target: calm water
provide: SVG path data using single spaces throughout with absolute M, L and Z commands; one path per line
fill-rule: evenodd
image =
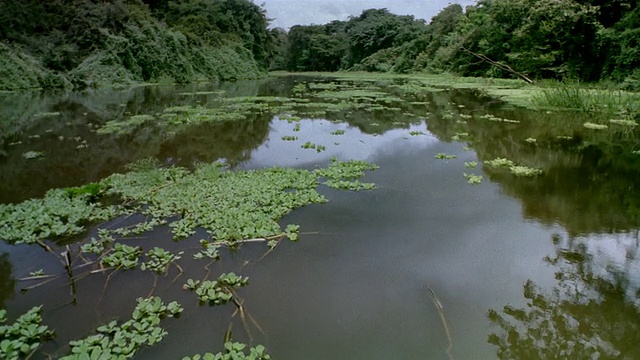
M 291 77 L 230 84 L 148 88 L 60 95 L 0 94 L 0 203 L 13 203 L 41 196 L 50 188 L 80 185 L 120 171 L 130 162 L 153 156 L 168 165 L 186 166 L 223 159 L 236 169 L 288 166 L 310 168 L 327 165 L 331 158 L 367 160 L 381 167 L 364 178 L 379 185 L 374 191 L 350 192 L 318 188 L 331 202 L 298 209 L 281 222 L 300 224 L 302 234 L 299 243 L 284 242 L 266 257 L 263 244 L 249 244 L 234 252 L 222 252 L 223 259 L 212 267 L 212 274 L 232 271 L 250 277 L 250 285 L 238 291 L 252 320 L 232 316 L 234 305 L 215 307 L 199 306 L 193 293 L 180 289 L 187 278 L 202 278 L 207 270 L 186 258 L 179 261 L 185 273 L 175 281 L 176 271 L 158 279 L 153 293 L 166 301 L 177 300 L 186 308 L 181 318 L 162 321 L 169 334 L 159 345 L 141 350 L 136 359 L 177 359 L 186 355 L 221 350 L 224 333 L 232 322 L 234 340 L 264 344 L 274 359 L 467 359 L 522 358 L 640 358 L 638 295 L 640 264 L 637 257 L 640 204 L 640 156 L 631 152 L 640 149 L 637 130 L 613 126 L 603 131 L 588 130 L 581 124 L 608 120 L 581 115 L 532 112 L 505 106 L 474 91 L 437 91 L 408 96 L 390 82 L 365 84 L 404 98 L 386 110 L 332 112 L 324 116 L 302 117 L 299 130 L 276 114 L 260 113 L 243 122 L 186 127 L 172 133 L 152 125 L 123 136 L 98 135 L 92 130 L 110 120 L 132 115 L 158 113 L 172 105 L 215 103 L 215 94 L 188 96 L 184 92 L 224 90 L 227 96 L 290 96 L 294 84 L 323 80 Z M 58 259 L 38 246 L 0 244 L 0 307 L 6 307 L 11 320 L 35 305 L 44 304 L 43 321 L 58 334 L 35 358 L 57 357 L 68 353 L 67 341 L 88 336 L 98 325 L 113 319 L 128 320 L 136 299 L 150 293 L 155 276 L 138 270 L 116 273 L 106 283 L 106 276 L 97 273 L 77 280 L 74 291 L 65 276 L 25 292 L 19 291 L 36 283 L 18 280 L 41 268 L 48 274 L 65 272 Z M 123 240 L 147 249 L 157 246 L 176 251 L 199 247 L 197 236 L 174 244 L 167 228 L 159 228 L 139 239 Z M 482 164 L 499 156 L 545 171 L 539 178 L 523 178 Z M 96 233 L 48 243 L 61 252 L 63 240 L 74 249 Z M 323 152 L 300 148 L 307 140 L 327 147 Z M 479 185 L 469 185 L 463 173 L 484 175 Z M 28 151 L 43 151 L 43 158 L 27 160 L 22 155 Z M 438 153 L 457 155 L 451 159 L 435 159 Z M 297 135 L 297 141 L 282 141 L 284 135 Z M 465 162 L 477 161 L 476 169 L 465 168 Z M 344 135 L 330 134 L 343 129 Z

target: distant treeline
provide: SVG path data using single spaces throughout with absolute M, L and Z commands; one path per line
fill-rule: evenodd
M 31 0 L 0 0 L 0 90 L 13 90 L 33 88 L 45 88 L 130 85 L 145 82 L 185 82 L 254 78 L 265 74 L 272 51 L 268 22 L 264 9 L 248 0 Z
M 371 9 L 346 21 L 334 21 L 324 25 L 294 26 L 287 32 L 281 29 L 270 30 L 279 50 L 271 63 L 271 68 L 293 71 L 321 71 L 358 70 L 405 73 L 418 71 L 441 72 L 445 71 L 467 76 L 514 77 L 506 66 L 533 79 L 547 78 L 586 81 L 611 80 L 620 83 L 626 88 L 640 90 L 640 7 L 637 0 L 481 0 L 465 9 L 457 4 L 448 5 L 428 23 L 409 16 L 400 16 L 389 13 L 386 9 Z

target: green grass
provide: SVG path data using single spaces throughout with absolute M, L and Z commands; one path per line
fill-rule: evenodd
M 550 83 L 546 82 L 546 87 L 542 87 L 533 95 L 532 100 L 533 104 L 539 108 L 572 110 L 583 112 L 596 112 L 617 113 L 636 114 L 640 113 L 640 94 L 624 91 L 593 88 L 589 88 L 576 84 L 557 82 Z

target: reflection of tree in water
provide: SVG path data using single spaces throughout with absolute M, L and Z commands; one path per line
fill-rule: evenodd
M 4 304 L 6 300 L 13 296 L 15 287 L 16 281 L 12 276 L 12 265 L 10 261 L 8 253 L 4 253 L 0 255 L 0 309 L 4 308 Z
M 523 292 L 527 302 L 527 308 L 521 309 L 507 305 L 501 311 L 489 310 L 488 316 L 491 322 L 501 328 L 502 332 L 490 334 L 488 342 L 498 347 L 497 354 L 500 359 L 536 359 L 559 358 L 582 359 L 640 359 L 640 310 L 638 306 L 638 284 L 633 282 L 631 270 L 637 261 L 638 237 L 636 233 L 635 239 L 627 239 L 631 244 L 627 246 L 625 260 L 615 266 L 608 264 L 602 265 L 605 256 L 599 252 L 597 259 L 587 243 L 570 241 L 562 245 L 562 238 L 553 236 L 557 251 L 555 258 L 545 258 L 547 262 L 559 268 L 556 277 L 558 284 L 550 294 L 545 294 L 530 280 L 525 283 Z M 599 239 L 613 243 L 621 244 L 612 239 Z M 568 249 L 560 247 L 568 244 Z
M 233 166 L 249 159 L 252 151 L 261 145 L 268 137 L 271 114 L 254 114 L 241 121 L 221 123 L 205 124 L 198 126 L 187 127 L 183 130 L 176 133 L 175 137 L 162 143 L 159 152 L 156 156 L 163 159 L 174 158 L 175 164 L 190 167 L 195 162 L 210 162 L 220 159 L 224 159 Z

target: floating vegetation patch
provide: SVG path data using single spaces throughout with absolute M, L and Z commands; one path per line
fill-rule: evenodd
M 37 306 L 18 317 L 14 323 L 9 325 L 5 325 L 7 320 L 6 315 L 6 310 L 0 310 L 0 358 L 7 360 L 14 360 L 30 358 L 40 346 L 42 342 L 46 341 L 53 337 L 54 333 L 46 326 L 42 324 L 42 306 Z
M 278 119 L 283 121 L 287 121 L 289 123 L 297 122 L 301 120 L 302 120 L 302 118 L 297 116 L 294 116 L 290 114 L 284 114 L 279 116 L 278 115 Z
M 113 321 L 97 328 L 97 334 L 88 336 L 84 339 L 70 342 L 71 348 L 71 354 L 60 359 L 62 360 L 107 359 L 131 359 L 143 345 L 151 346 L 161 341 L 168 333 L 159 326 L 162 319 L 179 315 L 184 310 L 176 301 L 166 304 L 157 296 L 144 299 L 140 298 L 136 307 L 131 315 L 131 319 L 121 324 Z
M 483 178 L 483 176 L 482 175 L 470 174 L 465 173 L 463 174 L 469 184 L 479 184 L 482 182 Z
M 169 225 L 176 239 L 185 238 L 195 233 L 195 228 L 204 228 L 215 240 L 226 241 L 273 236 L 282 233 L 278 220 L 296 208 L 315 203 L 323 203 L 328 200 L 315 190 L 320 176 L 333 180 L 341 179 L 354 180 L 376 166 L 360 162 L 340 162 L 336 160 L 328 168 L 312 171 L 282 168 L 242 171 L 224 171 L 218 163 L 199 165 L 193 173 L 181 167 L 158 168 L 150 161 L 142 161 L 131 165 L 132 171 L 122 174 L 114 174 L 99 182 L 99 196 L 95 196 L 88 188 L 52 189 L 41 199 L 31 199 L 18 204 L 0 204 L 0 238 L 10 243 L 33 243 L 40 240 L 77 234 L 85 231 L 85 224 L 109 220 L 122 215 L 138 213 L 146 217 L 143 221 L 124 227 L 115 228 L 112 233 L 124 236 L 143 233 L 161 225 Z M 104 257 L 105 265 L 126 268 L 134 266 L 134 251 L 117 243 L 113 254 Z M 84 248 L 91 252 L 98 251 L 110 241 L 109 236 L 104 236 Z M 102 195 L 119 197 L 126 206 L 105 205 L 98 200 Z M 373 188 L 368 185 L 359 185 L 355 182 L 348 187 L 352 190 Z
M 633 127 L 638 125 L 634 120 L 622 119 L 612 119 L 608 121 L 610 122 L 610 123 L 618 125 L 625 126 Z
M 439 153 L 434 156 L 437 159 L 441 159 L 448 160 L 457 158 L 457 156 L 452 154 L 440 153 Z
M 532 177 L 537 176 L 542 174 L 542 170 L 540 169 L 532 168 L 524 166 L 512 166 L 509 168 L 511 173 L 517 176 L 526 177 Z
M 411 136 L 426 135 L 424 132 L 420 131 L 410 131 L 410 133 L 409 133 Z
M 110 250 L 102 259 L 101 262 L 104 265 L 118 269 L 132 269 L 136 267 L 138 263 L 139 257 L 142 251 L 140 247 L 137 246 L 135 247 L 116 242 L 111 252 Z
M 457 133 L 451 137 L 451 140 L 454 141 L 459 141 L 463 138 L 465 138 L 469 136 L 469 134 L 467 133 Z
M 174 254 L 162 248 L 155 247 L 147 253 L 148 260 L 141 264 L 141 270 L 149 270 L 154 272 L 158 274 L 164 274 L 171 263 L 175 261 L 180 259 L 183 252 L 179 252 L 178 254 Z
M 512 174 L 522 177 L 532 177 L 540 175 L 544 172 L 540 169 L 533 168 L 516 164 L 512 161 L 508 159 L 504 158 L 497 158 L 493 160 L 488 160 L 483 163 L 493 167 L 500 168 L 498 167 L 508 168 Z
M 305 144 L 301 145 L 301 148 L 306 149 L 313 149 L 317 151 L 319 153 L 326 150 L 326 147 L 323 145 L 315 144 L 308 141 Z
M 331 163 L 327 168 L 314 170 L 314 173 L 319 176 L 326 178 L 325 184 L 330 187 L 338 189 L 351 190 L 355 191 L 360 190 L 368 190 L 373 189 L 377 186 L 372 183 L 363 183 L 358 180 L 360 178 L 365 174 L 365 171 L 369 171 L 377 169 L 377 166 L 363 161 L 354 160 L 347 162 L 341 162 L 334 158 L 333 158 Z
M 34 115 L 35 118 L 52 117 L 58 116 L 62 114 L 59 112 L 42 112 L 44 113 L 39 113 Z
M 307 90 L 307 85 L 304 83 L 300 83 L 293 86 L 293 88 L 291 90 L 293 96 L 302 96 Z
M 287 135 L 283 136 L 280 138 L 285 141 L 293 141 L 298 140 L 298 137 L 294 136 Z
M 464 165 L 465 168 L 476 168 L 477 164 L 477 162 L 475 161 L 471 161 L 469 162 L 465 162 Z
M 202 304 L 207 304 L 211 306 L 226 304 L 234 298 L 235 289 L 246 286 L 248 283 L 248 278 L 237 275 L 234 273 L 223 273 L 214 281 L 207 280 L 203 281 L 188 279 L 186 284 L 183 285 L 183 288 L 194 291 Z
M 589 122 L 585 122 L 583 125 L 584 127 L 588 129 L 599 130 L 604 130 L 608 128 L 608 126 L 607 125 L 594 123 Z
M 336 130 L 330 133 L 332 135 L 343 135 L 345 134 L 345 130 L 344 130 L 338 129 L 340 130 Z
M 214 91 L 203 91 L 187 92 L 183 92 L 178 94 L 178 95 L 183 96 L 187 96 L 206 95 L 215 95 L 222 96 L 227 92 L 223 90 L 216 90 Z
M 497 159 L 483 161 L 485 162 L 484 163 L 490 166 L 495 167 L 509 167 L 514 166 L 514 162 L 508 159 L 504 158 L 495 158 Z
M 182 358 L 181 360 L 269 360 L 272 358 L 267 354 L 265 352 L 265 348 L 262 344 L 248 349 L 246 344 L 235 342 L 226 342 L 224 345 L 225 351 L 214 354 L 212 353 L 207 353 L 203 355 L 197 354 L 190 357 L 188 356 Z M 248 350 L 248 353 L 245 351 Z
M 479 118 L 484 119 L 495 122 L 515 123 L 520 123 L 520 121 L 497 117 L 491 114 L 487 114 L 479 116 Z
M 108 206 L 92 201 L 90 194 L 82 193 L 76 195 L 70 194 L 69 190 L 61 189 L 52 189 L 47 192 L 43 199 L 30 199 L 18 204 L 0 204 L 0 239 L 12 243 L 35 243 L 36 241 L 59 236 L 72 235 L 85 231 L 84 225 L 91 222 L 106 221 L 120 214 L 119 209 L 114 206 Z
M 41 158 L 44 156 L 44 152 L 42 151 L 28 151 L 22 154 L 22 156 L 23 158 L 28 159 L 36 159 Z
M 151 115 L 142 114 L 129 117 L 123 120 L 111 120 L 105 123 L 105 125 L 100 128 L 96 131 L 99 134 L 125 134 L 130 133 L 140 126 L 144 124 L 155 120 L 156 118 Z

